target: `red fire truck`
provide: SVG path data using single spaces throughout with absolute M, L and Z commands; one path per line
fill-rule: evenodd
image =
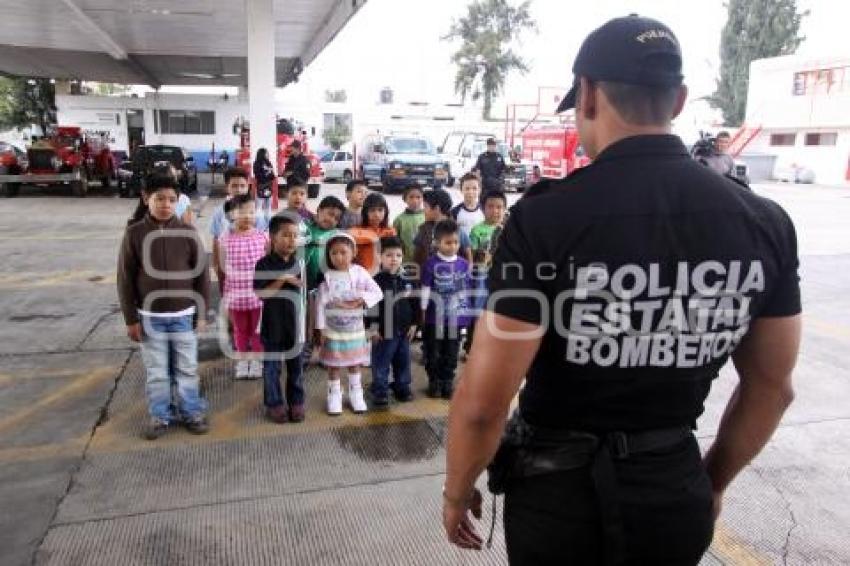
M 540 170 L 541 177 L 554 178 L 563 178 L 575 169 L 586 165 L 590 162 L 580 146 L 577 130 L 573 126 L 565 125 L 554 125 L 551 126 L 528 128 L 521 133 L 522 147 L 522 158 L 533 163 Z
M 291 152 L 290 145 L 297 140 L 301 142 L 302 152 L 308 159 L 310 163 L 310 178 L 308 182 L 308 198 L 317 198 L 324 175 L 318 156 L 311 151 L 308 137 L 305 131 L 297 130 L 289 120 L 278 118 L 276 128 L 277 156 L 276 171 L 279 176 L 284 169 Z M 240 146 L 236 158 L 237 165 L 241 166 L 247 171 L 249 175 L 253 175 L 253 156 L 250 141 L 250 128 L 247 121 L 241 120 L 235 125 L 240 135 Z
M 84 133 L 79 126 L 58 126 L 50 135 L 33 143 L 27 150 L 29 166 L 28 171 L 17 174 L 0 175 L 0 184 L 5 185 L 5 191 L 8 196 L 17 196 L 21 184 L 33 184 L 46 186 L 61 184 L 70 184 L 73 193 L 81 197 L 87 195 L 89 179 L 98 179 L 106 188 L 115 176 L 114 160 L 108 145 L 108 133 Z
M 536 103 L 524 103 L 510 104 L 506 107 L 505 138 L 511 147 L 520 142 L 522 147 L 522 161 L 531 163 L 534 177 L 561 178 L 578 168 L 589 164 L 590 160 L 581 148 L 574 120 L 570 116 L 559 115 L 554 112 L 568 88 L 557 87 L 538 87 L 538 97 Z

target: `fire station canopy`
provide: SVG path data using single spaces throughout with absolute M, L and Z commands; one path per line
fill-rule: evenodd
M 163 85 L 247 85 L 247 46 L 246 3 L 251 0 L 0 0 L 0 74 L 147 85 L 157 88 Z M 279 88 L 297 79 L 299 74 L 337 34 L 366 0 L 273 0 L 275 49 L 275 82 Z

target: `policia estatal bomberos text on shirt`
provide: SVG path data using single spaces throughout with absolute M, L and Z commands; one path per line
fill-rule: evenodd
M 800 303 L 796 238 L 791 220 L 779 206 L 748 191 L 692 160 L 679 138 L 670 134 L 670 122 L 682 110 L 687 91 L 682 84 L 680 47 L 673 33 L 658 21 L 632 16 L 610 21 L 585 39 L 574 64 L 575 83 L 558 110 L 575 109 L 580 141 L 594 161 L 541 195 L 519 201 L 505 226 L 489 275 L 490 300 L 475 333 L 476 339 L 450 410 L 443 520 L 448 540 L 464 548 L 481 548 L 481 540 L 467 512 L 480 513 L 481 497 L 472 486 L 495 453 L 489 472 L 490 489 L 505 492 L 504 525 L 510 564 L 697 564 L 710 543 L 724 491 L 738 472 L 764 447 L 793 397 L 791 380 L 800 334 Z M 740 378 L 713 444 L 703 458 L 691 432 L 713 380 L 731 355 Z M 507 410 L 524 377 L 526 382 L 501 444 Z
M 483 199 L 486 194 L 494 190 L 503 190 L 504 176 L 506 166 L 503 156 L 497 151 L 497 141 L 493 138 L 489 138 L 486 142 L 486 151 L 480 154 L 472 171 L 479 173 L 481 179 L 482 189 L 481 198 L 483 204 Z

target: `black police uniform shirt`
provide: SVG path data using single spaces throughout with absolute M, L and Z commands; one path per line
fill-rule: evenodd
M 505 163 L 501 154 L 497 152 L 488 152 L 480 154 L 474 168 L 481 173 L 482 184 L 484 189 L 493 188 L 500 188 L 505 168 Z
M 297 182 L 301 184 L 305 184 L 308 182 L 310 174 L 309 173 L 310 166 L 309 159 L 303 154 L 296 156 L 290 156 L 284 168 L 284 172 L 290 172 L 294 173 L 288 178 L 288 184 L 292 184 Z
M 591 431 L 629 431 L 693 425 L 702 410 L 711 383 L 756 318 L 795 315 L 801 311 L 796 236 L 791 220 L 779 205 L 742 188 L 691 159 L 678 137 L 661 135 L 628 137 L 603 150 L 593 164 L 576 172 L 539 196 L 519 201 L 514 207 L 498 245 L 488 280 L 490 297 L 487 308 L 500 315 L 546 327 L 541 346 L 531 366 L 520 399 L 520 409 L 527 422 L 541 426 Z

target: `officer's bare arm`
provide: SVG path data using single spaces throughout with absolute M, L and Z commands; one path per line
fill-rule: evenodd
M 448 497 L 461 500 L 470 494 L 475 481 L 490 461 L 498 446 L 510 406 L 540 346 L 540 327 L 486 311 L 475 328 L 475 340 L 450 408 L 447 444 L 447 473 L 445 491 Z M 518 337 L 522 333 L 528 334 L 537 333 L 537 337 Z
M 733 355 L 733 360 L 740 377 L 740 382 L 728 403 L 721 421 L 717 437 L 705 457 L 705 462 L 715 493 L 720 494 L 725 490 L 735 477 L 764 447 L 776 429 L 782 416 L 794 398 L 792 383 L 792 372 L 795 366 L 801 337 L 801 316 L 757 319 L 744 340 Z

